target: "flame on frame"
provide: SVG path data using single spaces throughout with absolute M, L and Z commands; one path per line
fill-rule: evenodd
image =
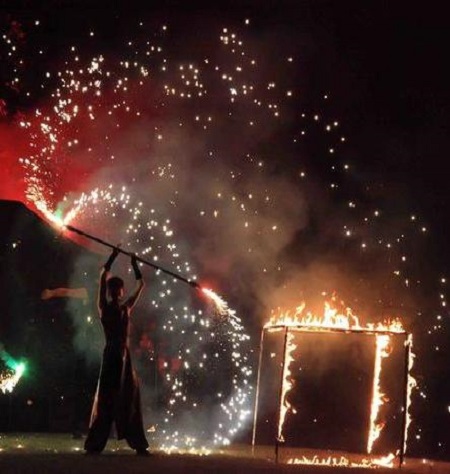
M 301 303 L 293 312 L 288 310 L 274 313 L 264 327 L 269 328 L 278 326 L 304 328 L 305 330 L 312 331 L 334 330 L 338 329 L 343 330 L 349 330 L 359 332 L 381 332 L 406 333 L 401 321 L 397 318 L 377 323 L 368 323 L 361 326 L 358 316 L 354 314 L 350 308 L 346 308 L 342 313 L 329 302 L 325 300 L 323 314 L 320 316 L 315 315 L 309 311 L 305 311 L 305 303 Z
M 411 333 L 405 342 L 408 352 L 408 363 L 407 386 L 406 388 L 407 392 L 406 417 L 405 431 L 404 436 L 404 444 L 403 448 L 406 453 L 408 440 L 409 428 L 412 420 L 410 410 L 412 402 L 412 394 L 413 390 L 417 388 L 417 382 L 415 378 L 411 375 L 414 363 L 415 354 L 413 352 L 413 337 Z
M 381 335 L 377 334 L 375 337 L 376 342 L 376 346 L 374 366 L 373 386 L 371 407 L 370 416 L 369 431 L 367 447 L 367 453 L 371 454 L 375 442 L 379 437 L 381 432 L 385 426 L 385 422 L 379 420 L 379 413 L 381 406 L 385 404 L 388 400 L 384 393 L 381 391 L 380 380 L 382 368 L 382 359 L 388 358 L 391 353 L 391 346 L 390 348 L 391 338 L 389 335 Z
M 277 438 L 279 442 L 284 442 L 283 430 L 283 426 L 288 412 L 291 411 L 295 414 L 295 410 L 289 402 L 288 403 L 287 396 L 288 392 L 293 388 L 293 382 L 291 376 L 290 364 L 294 361 L 293 353 L 297 346 L 293 343 L 294 337 L 294 333 L 286 332 L 286 339 L 283 370 L 279 414 L 279 418 L 277 430 Z
M 279 421 L 277 429 L 277 442 L 284 442 L 283 427 L 288 411 L 295 413 L 295 408 L 287 401 L 287 396 L 293 385 L 292 375 L 290 366 L 294 359 L 294 352 L 297 347 L 294 343 L 294 331 L 311 332 L 352 332 L 370 334 L 375 336 L 375 350 L 374 371 L 369 429 L 367 445 L 367 453 L 371 455 L 374 444 L 379 437 L 385 425 L 384 421 L 380 417 L 380 409 L 388 400 L 381 387 L 382 361 L 390 356 L 392 336 L 398 334 L 407 334 L 400 319 L 386 320 L 382 322 L 361 324 L 358 318 L 349 307 L 342 311 L 335 308 L 332 303 L 325 301 L 323 314 L 319 316 L 305 310 L 305 303 L 301 303 L 294 311 L 283 311 L 273 312 L 271 318 L 263 327 L 270 332 L 286 329 L 286 338 L 284 352 L 284 364 L 282 370 L 282 381 L 279 414 Z M 299 464 L 338 467 L 363 468 L 394 467 L 395 454 L 391 453 L 383 457 L 369 457 L 356 462 L 344 456 L 336 457 L 320 457 L 320 456 L 292 458 L 288 460 L 288 464 Z M 412 338 L 410 334 L 405 342 L 408 351 L 407 395 L 404 452 L 407 446 L 407 434 L 411 419 L 410 409 L 412 391 L 418 386 L 411 374 L 414 358 L 412 351 Z
M 378 468 L 380 467 L 393 468 L 394 466 L 395 455 L 391 453 L 389 455 L 382 457 L 368 459 L 364 459 L 359 462 L 352 461 L 348 458 L 344 456 L 336 457 L 331 456 L 323 458 L 316 455 L 312 457 L 303 456 L 300 458 L 290 458 L 287 462 L 288 464 L 301 465 L 310 465 L 332 467 L 359 468 Z

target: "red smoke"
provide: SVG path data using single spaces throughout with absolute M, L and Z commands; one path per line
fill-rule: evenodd
M 1 165 L 0 180 L 0 199 L 4 199 L 17 200 L 25 202 L 25 185 L 23 175 L 23 170 L 19 162 L 19 157 L 27 155 L 28 148 L 28 144 L 22 132 L 12 124 L 0 123 L 0 161 Z

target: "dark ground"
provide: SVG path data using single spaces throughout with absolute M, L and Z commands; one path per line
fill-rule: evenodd
M 327 474 L 331 468 L 300 466 L 278 465 L 267 459 L 267 455 L 273 452 L 272 449 L 264 451 L 260 457 L 252 458 L 250 446 L 233 446 L 223 451 L 206 456 L 174 454 L 170 455 L 158 453 L 148 458 L 138 457 L 122 443 L 110 441 L 103 455 L 93 457 L 84 455 L 81 440 L 72 440 L 68 434 L 10 434 L 0 436 L 0 474 L 45 474 L 56 473 L 73 474 L 129 473 L 135 474 L 155 472 L 167 474 L 178 473 L 243 473 L 247 474 L 260 473 L 308 473 Z M 402 470 L 407 473 L 450 473 L 450 464 L 422 460 L 412 459 L 407 461 Z M 380 474 L 399 471 L 388 469 L 376 469 Z M 352 469 L 351 473 L 367 473 L 366 469 Z M 349 472 L 346 468 L 333 468 L 334 471 Z

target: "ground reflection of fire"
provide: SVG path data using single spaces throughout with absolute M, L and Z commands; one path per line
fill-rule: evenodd
M 258 382 L 254 421 L 253 438 L 253 446 L 255 443 L 259 387 L 264 337 L 265 332 L 275 332 L 284 331 L 284 343 L 280 390 L 278 420 L 275 453 L 278 461 L 278 452 L 279 444 L 285 442 L 283 428 L 288 412 L 295 413 L 295 408 L 288 400 L 288 394 L 294 385 L 291 370 L 291 363 L 295 360 L 294 353 L 297 347 L 294 341 L 296 332 L 344 333 L 344 334 L 357 333 L 373 335 L 375 339 L 374 371 L 372 389 L 372 399 L 370 409 L 370 420 L 367 441 L 367 454 L 371 454 L 374 446 L 380 435 L 386 423 L 380 416 L 380 409 L 388 400 L 381 387 L 381 378 L 383 359 L 387 359 L 391 354 L 392 336 L 404 337 L 405 357 L 405 395 L 403 403 L 403 415 L 402 438 L 400 446 L 396 454 L 390 453 L 385 456 L 373 456 L 356 461 L 351 460 L 344 456 L 335 457 L 305 456 L 287 459 L 289 464 L 299 464 L 338 467 L 361 467 L 365 468 L 388 467 L 393 467 L 397 455 L 401 466 L 403 462 L 407 446 L 408 431 L 411 420 L 410 412 L 412 391 L 417 385 L 411 374 L 414 356 L 412 352 L 412 336 L 406 333 L 402 323 L 399 319 L 361 325 L 357 316 L 347 307 L 342 313 L 330 303 L 325 302 L 323 315 L 319 317 L 309 312 L 305 312 L 304 302 L 293 312 L 288 311 L 273 313 L 269 322 L 265 324 L 261 335 L 260 360 L 260 366 L 258 370 Z

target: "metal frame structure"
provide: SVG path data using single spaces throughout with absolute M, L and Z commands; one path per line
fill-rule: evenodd
M 273 325 L 264 327 L 261 332 L 259 358 L 257 376 L 257 382 L 254 407 L 254 414 L 252 438 L 252 450 L 254 453 L 256 438 L 256 430 L 258 418 L 258 412 L 260 392 L 260 386 L 264 345 L 264 340 L 266 332 L 272 332 L 284 330 L 283 357 L 282 361 L 278 403 L 278 415 L 277 426 L 279 425 L 283 400 L 282 395 L 283 376 L 285 368 L 287 355 L 287 346 L 288 336 L 290 332 L 301 332 L 307 334 L 359 334 L 369 336 L 394 336 L 404 338 L 404 369 L 403 374 L 404 384 L 404 388 L 402 400 L 402 425 L 401 438 L 398 453 L 399 468 L 404 464 L 406 449 L 406 444 L 408 425 L 408 387 L 410 375 L 409 370 L 409 362 L 411 355 L 411 340 L 410 335 L 406 332 L 397 332 L 385 330 L 372 330 L 364 328 L 360 329 L 346 329 L 296 325 L 275 324 Z M 279 463 L 279 452 L 280 444 L 284 441 L 276 434 L 274 447 L 276 463 Z

